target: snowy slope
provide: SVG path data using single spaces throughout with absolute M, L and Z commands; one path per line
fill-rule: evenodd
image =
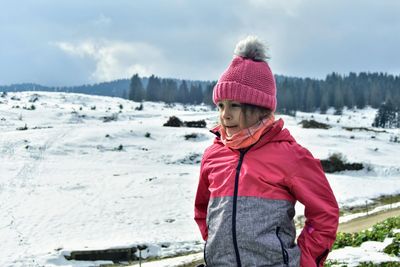
M 162 103 L 144 102 L 142 111 L 134 110 L 140 104 L 119 98 L 101 97 L 76 94 L 37 92 L 8 93 L 0 101 L 0 266 L 93 266 L 95 263 L 67 262 L 62 255 L 72 250 L 117 247 L 145 243 L 151 246 L 151 253 L 162 256 L 172 255 L 183 252 L 200 251 L 204 245 L 193 219 L 193 203 L 202 151 L 212 142 L 213 137 L 207 129 L 162 127 L 169 117 L 175 115 L 184 121 L 205 119 L 210 129 L 217 120 L 216 112 L 204 106 L 169 106 Z M 359 111 L 345 110 L 343 116 L 298 113 L 297 117 L 280 116 L 299 143 L 306 147 L 318 158 L 327 158 L 331 153 L 342 152 L 350 162 L 361 162 L 368 165 L 370 171 L 346 172 L 327 176 L 341 206 L 363 204 L 367 200 L 383 194 L 400 194 L 400 159 L 397 155 L 400 144 L 389 142 L 390 136 L 399 134 L 399 130 L 388 130 L 382 133 L 369 132 L 360 130 L 346 131 L 341 126 L 370 127 L 376 112 L 373 108 Z M 298 124 L 302 119 L 312 117 L 318 121 L 331 123 L 334 127 L 329 130 L 302 129 Z M 186 140 L 185 135 L 196 133 L 198 138 Z M 104 122 L 105 117 L 116 120 Z M 28 130 L 15 130 L 26 126 Z M 303 213 L 299 204 L 298 214 Z

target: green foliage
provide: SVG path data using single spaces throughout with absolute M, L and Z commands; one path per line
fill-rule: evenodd
M 400 265 L 400 263 L 398 262 L 387 262 L 379 263 L 367 262 L 363 262 L 356 266 L 359 267 L 399 267 Z M 348 265 L 342 262 L 334 261 L 327 260 L 324 264 L 324 267 L 348 267 Z
M 400 265 L 400 263 L 398 262 L 390 262 L 378 263 L 378 264 L 370 262 L 362 262 L 364 263 L 360 263 L 357 267 L 399 267 Z
M 392 128 L 396 128 L 400 127 L 400 111 L 398 107 L 396 107 L 390 100 L 385 103 L 384 103 L 380 106 L 373 123 L 372 125 L 373 127 Z
M 393 229 L 400 229 L 400 216 L 396 216 L 398 217 L 393 217 L 386 220 L 380 223 L 375 224 L 372 228 L 372 230 L 367 230 L 355 233 L 348 233 L 338 232 L 336 240 L 333 246 L 333 249 L 337 249 L 342 248 L 346 246 L 359 247 L 363 242 L 370 241 L 382 241 L 388 237 L 394 237 Z M 390 251 L 395 251 L 395 248 L 390 248 Z
M 328 260 L 324 263 L 324 267 L 347 267 L 347 265 L 340 263 L 342 262 Z M 340 264 L 342 265 L 339 265 Z
M 332 173 L 340 171 L 349 170 L 360 170 L 364 167 L 362 163 L 346 163 L 346 158 L 340 153 L 334 153 L 327 159 L 320 160 L 321 164 L 323 168 L 326 173 Z
M 299 123 L 301 124 L 303 128 L 308 128 L 323 129 L 327 129 L 331 128 L 331 126 L 327 124 L 318 122 L 314 120 L 303 120 Z
M 160 78 L 155 76 L 156 75 L 153 75 L 149 77 L 149 79 L 146 91 L 146 100 L 151 101 L 161 101 L 161 93 L 162 85 L 161 80 Z
M 368 73 L 363 72 L 359 73 L 350 73 L 347 75 L 341 75 L 337 73 L 332 73 L 326 76 L 324 80 L 280 76 L 276 76 L 278 107 L 279 112 L 286 112 L 290 110 L 296 110 L 308 112 L 312 112 L 318 109 L 323 115 L 329 107 L 333 107 L 337 110 L 345 106 L 349 108 L 357 107 L 358 108 L 363 108 L 368 105 L 378 109 L 380 104 L 390 99 L 396 107 L 400 105 L 400 92 L 399 88 L 400 80 L 397 76 L 390 75 L 383 73 Z
M 141 79 L 140 78 L 138 74 L 136 74 L 131 77 L 129 88 L 128 98 L 131 100 L 140 102 L 141 101 L 144 99 L 144 90 Z
M 390 255 L 395 256 L 400 256 L 400 233 L 396 233 L 394 238 L 393 242 L 384 249 L 384 252 Z

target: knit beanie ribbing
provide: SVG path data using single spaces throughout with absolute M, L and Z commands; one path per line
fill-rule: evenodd
M 277 103 L 276 96 L 276 86 L 274 76 L 267 62 L 263 60 L 263 56 L 266 59 L 264 48 L 262 43 L 255 37 L 249 37 L 238 43 L 235 53 L 237 54 L 233 59 L 229 66 L 222 75 L 215 86 L 213 92 L 213 101 L 216 105 L 219 101 L 226 99 L 254 105 L 264 107 L 269 109 L 275 112 Z M 239 46 L 241 51 L 237 52 Z

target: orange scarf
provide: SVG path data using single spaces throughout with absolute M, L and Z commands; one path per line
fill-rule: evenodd
M 258 141 L 263 134 L 269 130 L 275 121 L 274 114 L 271 115 L 261 120 L 254 125 L 240 131 L 231 136 L 227 136 L 225 128 L 221 125 L 219 125 L 213 129 L 219 131 L 221 135 L 221 140 L 225 146 L 229 147 L 233 149 L 239 149 L 248 147 L 252 145 Z

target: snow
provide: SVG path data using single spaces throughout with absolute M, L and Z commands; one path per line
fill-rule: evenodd
M 400 262 L 400 258 L 398 257 L 390 256 L 382 252 L 385 247 L 392 243 L 393 238 L 386 238 L 383 242 L 371 241 L 365 242 L 359 247 L 347 247 L 340 249 L 334 250 L 329 254 L 328 259 L 332 261 L 336 261 L 342 263 L 346 263 L 348 267 L 358 266 L 359 263 L 373 261 L 374 263 L 393 262 Z
M 140 104 L 122 99 L 78 94 L 39 92 L 16 92 L 0 98 L 0 237 L 0 266 L 97 266 L 105 262 L 67 261 L 63 256 L 74 250 L 115 248 L 144 244 L 149 245 L 148 255 L 164 257 L 201 251 L 204 245 L 196 225 L 193 220 L 193 205 L 199 170 L 199 161 L 204 150 L 213 141 L 213 135 L 207 129 L 162 127 L 172 114 L 184 121 L 206 119 L 208 129 L 215 125 L 217 118 L 216 112 L 204 106 L 167 105 L 163 103 L 144 102 L 142 111 L 135 110 Z M 328 179 L 341 206 L 361 205 L 381 195 L 400 194 L 400 159 L 397 155 L 400 144 L 389 142 L 390 136 L 399 135 L 398 129 L 375 132 L 359 130 L 347 131 L 341 127 L 370 127 L 376 112 L 373 108 L 367 108 L 362 110 L 344 110 L 341 117 L 330 112 L 324 115 L 298 112 L 296 117 L 280 116 L 297 141 L 319 158 L 326 158 L 333 153 L 343 153 L 349 162 L 360 162 L 367 165 L 369 170 L 327 174 Z M 304 129 L 297 124 L 303 119 L 310 119 L 312 115 L 316 120 L 334 125 L 330 130 Z M 186 140 L 185 135 L 194 133 L 199 137 Z M 299 204 L 296 208 L 298 216 L 304 212 Z M 105 117 L 117 119 L 103 123 Z M 168 266 L 173 266 L 173 259 L 168 259 Z M 26 125 L 28 130 L 15 130 Z M 32 105 L 36 106 L 34 110 L 26 110 Z

